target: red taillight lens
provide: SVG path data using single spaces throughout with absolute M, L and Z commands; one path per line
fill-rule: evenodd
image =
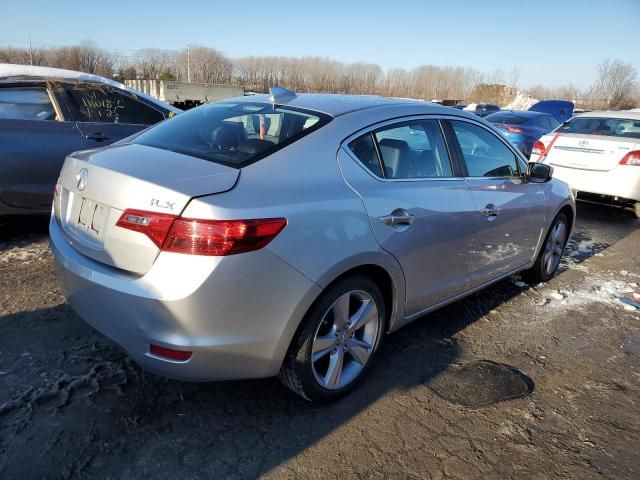
M 546 148 L 543 142 L 539 141 L 536 141 L 532 149 L 532 155 L 543 155 L 545 151 Z
M 257 250 L 267 245 L 280 233 L 287 223 L 286 219 L 282 218 L 243 220 L 204 220 L 179 218 L 175 221 L 163 245 L 163 251 L 200 255 L 219 256 L 232 255 Z
M 192 351 L 180 351 L 158 346 L 151 344 L 149 349 L 149 353 L 156 356 L 176 361 L 186 361 L 190 359 L 192 355 Z
M 162 247 L 165 239 L 173 223 L 177 217 L 176 215 L 158 213 L 132 209 L 126 209 L 123 213 L 116 224 L 118 226 L 127 229 L 143 233 L 149 237 L 158 247 Z
M 522 133 L 523 131 L 522 129 L 515 127 L 504 125 L 496 125 L 496 128 L 507 131 L 510 133 Z
M 128 209 L 121 216 L 116 225 L 131 230 L 145 234 L 159 247 L 164 251 L 196 255 L 219 256 L 231 255 L 260 249 L 272 241 L 282 230 L 287 225 L 287 219 L 281 218 L 238 220 L 211 220 L 182 218 L 174 215 Z
M 619 164 L 621 165 L 636 166 L 640 166 L 640 150 L 636 150 L 627 153 L 620 162 Z

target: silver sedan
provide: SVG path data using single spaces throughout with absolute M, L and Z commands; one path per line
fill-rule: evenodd
M 60 282 L 70 304 L 82 318 L 123 347 L 144 368 L 169 377 L 200 381 L 278 376 L 291 390 L 309 400 L 333 400 L 352 390 L 370 366 L 384 336 L 426 313 L 522 270 L 532 282 L 548 280 L 555 273 L 573 225 L 575 206 L 568 185 L 552 178 L 552 167 L 540 164 L 528 166 L 521 154 L 484 120 L 460 110 L 415 101 L 365 96 L 299 94 L 275 88 L 271 94 L 227 100 L 198 107 L 107 148 L 77 152 L 67 157 L 56 187 L 50 233 Z

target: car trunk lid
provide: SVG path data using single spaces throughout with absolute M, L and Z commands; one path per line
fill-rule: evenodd
M 97 261 L 139 275 L 147 273 L 161 249 L 148 236 L 116 225 L 125 210 L 132 209 L 178 216 L 193 197 L 221 193 L 232 189 L 239 177 L 239 170 L 212 162 L 174 152 L 141 145 L 122 145 L 100 150 L 92 150 L 74 153 L 67 158 L 60 174 L 54 206 L 54 213 L 61 225 L 66 239 L 76 250 Z
M 558 137 L 547 154 L 545 162 L 552 165 L 584 170 L 601 171 L 608 171 L 616 168 L 626 153 L 633 149 L 637 139 L 617 137 L 609 137 L 596 135 L 574 134 L 561 133 Z

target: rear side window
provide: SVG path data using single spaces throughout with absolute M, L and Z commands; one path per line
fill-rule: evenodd
M 382 169 L 376 150 L 373 138 L 369 132 L 367 134 L 349 143 L 348 147 L 368 170 L 369 170 L 375 175 L 379 177 L 383 177 Z
M 40 88 L 0 88 L 0 119 L 36 120 L 47 121 L 52 121 L 56 120 L 56 113 L 47 91 L 44 87 Z
M 358 138 L 349 144 L 349 148 L 363 164 L 367 168 L 377 176 L 392 179 L 400 179 L 450 177 L 453 175 L 450 161 L 440 126 L 437 120 L 418 120 L 408 123 L 404 123 L 383 128 L 375 131 L 372 138 L 370 133 Z
M 216 102 L 189 110 L 144 132 L 131 142 L 173 151 L 238 168 L 245 166 L 269 155 L 326 124 L 332 118 L 328 115 L 290 107 L 281 107 L 260 103 L 244 103 Z
M 460 145 L 468 172 L 470 177 L 510 177 L 519 175 L 516 155 L 495 135 L 481 127 L 467 122 L 451 121 L 457 139 Z
M 64 88 L 69 98 L 72 115 L 76 121 L 81 122 L 117 123 L 128 124 L 151 125 L 163 120 L 164 116 L 161 112 L 135 99 L 132 94 L 121 92 L 103 85 L 75 85 Z
M 615 137 L 640 138 L 640 120 L 630 119 L 600 118 L 575 117 L 559 128 L 557 132 L 606 136 Z

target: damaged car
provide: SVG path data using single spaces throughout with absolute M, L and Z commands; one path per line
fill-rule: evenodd
M 4 64 L 0 64 L 0 215 L 42 214 L 50 212 L 54 186 L 65 157 L 74 151 L 103 147 L 136 133 L 181 111 L 121 84 L 103 77 L 67 70 L 44 67 Z
M 88 323 L 123 347 L 135 361 L 150 371 L 173 378 L 202 381 L 278 376 L 289 389 L 308 400 L 335 400 L 353 389 L 371 366 L 385 335 L 436 309 L 523 270 L 532 281 L 547 281 L 555 274 L 575 219 L 575 205 L 567 184 L 552 178 L 552 168 L 541 163 L 529 167 L 524 156 L 487 122 L 470 113 L 424 102 L 368 96 L 300 94 L 274 88 L 272 94 L 236 98 L 203 105 L 163 122 L 116 146 L 74 153 L 66 159 L 56 189 L 50 234 L 59 282 L 71 307 Z

